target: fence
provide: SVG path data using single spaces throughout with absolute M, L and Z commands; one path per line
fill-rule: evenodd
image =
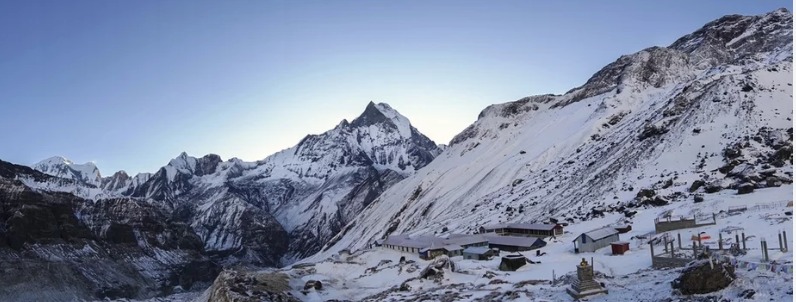
M 677 220 L 673 220 L 669 219 L 663 220 L 659 218 L 655 218 L 655 231 L 658 233 L 681 229 L 692 228 L 709 225 L 716 225 L 716 217 L 714 213 L 713 215 L 709 216 L 703 216 L 697 217 L 695 214 L 692 219 L 683 218 L 683 217 Z M 698 222 L 698 220 L 704 221 L 706 218 L 712 218 L 711 222 Z
M 744 254 L 753 247 L 747 248 L 746 241 L 753 237 L 747 237 L 742 233 L 742 242 L 736 234 L 736 243 L 732 244 L 730 238 L 723 238 L 730 241 L 730 249 L 725 249 L 722 240 L 723 235 L 719 232 L 719 250 L 712 249 L 699 240 L 699 244 L 693 241 L 690 250 L 683 249 L 680 234 L 677 237 L 677 248 L 675 248 L 674 239 L 669 236 L 661 236 L 648 242 L 652 261 L 652 267 L 657 269 L 662 268 L 673 268 L 682 267 L 695 260 L 698 254 L 707 253 L 714 259 L 731 263 L 735 268 L 756 270 L 759 271 L 768 271 L 776 273 L 793 273 L 793 263 L 777 263 L 776 261 L 768 262 L 768 250 L 779 250 L 783 252 L 788 252 L 788 243 L 787 234 L 784 230 L 779 236 L 779 248 L 773 248 L 769 249 L 766 241 L 761 239 L 761 250 L 764 262 L 758 262 L 739 260 L 733 256 L 729 256 L 728 253 L 735 253 L 740 251 Z M 664 253 L 659 254 L 655 254 L 654 248 L 659 242 L 655 241 L 663 241 Z
M 762 204 L 758 204 L 753 206 L 732 206 L 728 207 L 727 214 L 734 214 L 742 212 L 751 211 L 758 211 L 770 209 L 776 209 L 788 207 L 789 204 L 791 204 L 791 201 L 778 201 L 774 202 L 766 203 Z
M 793 274 L 793 264 L 782 264 L 774 262 L 770 263 L 763 263 L 740 260 L 736 259 L 736 258 L 721 254 L 713 254 L 716 258 L 722 261 L 727 261 L 736 268 L 755 270 L 760 272 L 764 271 L 768 271 L 779 274 L 783 273 L 788 274 Z

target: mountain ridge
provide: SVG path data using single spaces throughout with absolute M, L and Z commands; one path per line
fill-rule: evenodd
M 70 189 L 72 193 L 91 199 L 119 197 L 131 197 L 158 204 L 163 209 L 177 213 L 175 219 L 181 219 L 192 225 L 206 243 L 205 249 L 222 253 L 245 246 L 247 240 L 240 235 L 241 225 L 234 220 L 252 213 L 270 225 L 280 224 L 287 233 L 279 236 L 293 238 L 291 250 L 304 256 L 317 250 L 320 243 L 304 243 L 328 240 L 340 227 L 374 199 L 382 190 L 425 165 L 441 152 L 438 146 L 412 126 L 409 120 L 386 103 L 375 103 L 370 101 L 362 113 L 350 123 L 345 120 L 325 133 L 308 135 L 296 145 L 254 162 L 246 162 L 236 159 L 224 161 L 216 154 L 208 154 L 198 158 L 183 152 L 153 173 L 141 173 L 132 178 L 122 170 L 102 180 L 96 191 L 78 187 Z M 249 253 L 238 253 L 249 261 L 274 265 L 282 261 L 275 258 L 264 259 Z M 271 250 L 261 245 L 261 252 L 283 254 L 285 249 Z M 244 210 L 229 212 L 225 207 L 239 207 Z M 67 160 L 63 158 L 61 169 L 68 169 Z M 294 255 L 284 259 L 295 259 Z
M 425 168 L 385 192 L 315 256 L 305 261 L 321 260 L 341 249 L 359 250 L 392 233 L 424 234 L 473 233 L 482 224 L 524 221 L 563 221 L 571 223 L 608 211 L 621 211 L 632 217 L 633 208 L 650 206 L 653 201 L 638 197 L 640 189 L 652 189 L 665 202 L 683 202 L 707 191 L 689 191 L 689 184 L 704 182 L 720 189 L 734 190 L 748 182 L 760 190 L 779 183 L 792 183 L 792 158 L 774 163 L 775 154 L 787 154 L 792 142 L 788 137 L 770 145 L 748 139 L 792 131 L 792 16 L 788 11 L 778 10 L 764 15 L 720 18 L 677 40 L 669 47 L 651 47 L 619 58 L 594 74 L 586 83 L 561 95 L 539 95 L 501 104 L 490 105 L 479 114 L 478 120 L 453 138 L 444 152 Z M 740 158 L 726 158 L 721 155 L 737 143 L 747 147 Z M 761 173 L 774 173 L 774 179 L 766 182 Z M 747 169 L 742 175 L 731 171 L 735 167 Z

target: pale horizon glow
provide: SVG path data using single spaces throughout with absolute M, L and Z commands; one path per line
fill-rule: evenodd
M 226 160 L 234 157 L 253 162 L 297 144 L 305 135 L 327 132 L 344 119 L 351 120 L 361 113 L 369 101 L 387 103 L 409 119 L 414 127 L 440 145 L 445 143 L 476 120 L 480 111 L 492 104 L 507 102 L 535 94 L 560 94 L 583 83 L 600 68 L 622 56 L 653 46 L 666 46 L 708 22 L 727 14 L 756 15 L 782 7 L 792 10 L 792 2 L 778 1 L 677 1 L 664 4 L 634 1 L 588 2 L 476 1 L 390 2 L 330 1 L 223 3 L 204 1 L 145 1 L 130 3 L 110 1 L 18 1 L 0 3 L 0 82 L 0 128 L 0 159 L 27 166 L 52 156 L 63 156 L 76 163 L 95 162 L 104 177 L 122 169 L 131 174 L 156 171 L 183 151 L 197 158 L 213 152 Z

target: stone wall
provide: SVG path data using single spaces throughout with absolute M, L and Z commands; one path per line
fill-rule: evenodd
M 660 233 L 680 229 L 693 228 L 697 226 L 695 219 L 681 219 L 683 220 L 667 221 L 657 221 L 655 224 L 655 229 L 657 233 Z
M 656 233 L 660 233 L 674 230 L 692 228 L 703 226 L 712 225 L 716 225 L 715 220 L 710 223 L 697 223 L 695 219 L 682 219 L 678 220 L 669 221 L 657 220 L 655 222 L 655 227 Z
M 653 256 L 652 259 L 652 267 L 656 269 L 669 268 L 677 268 L 686 266 L 690 262 L 694 259 L 684 258 L 675 258 L 667 257 Z

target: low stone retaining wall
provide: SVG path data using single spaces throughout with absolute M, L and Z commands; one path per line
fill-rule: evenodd
M 652 258 L 652 267 L 656 269 L 669 268 L 677 268 L 686 266 L 690 262 L 694 260 L 689 258 L 674 258 L 668 257 L 656 256 Z

